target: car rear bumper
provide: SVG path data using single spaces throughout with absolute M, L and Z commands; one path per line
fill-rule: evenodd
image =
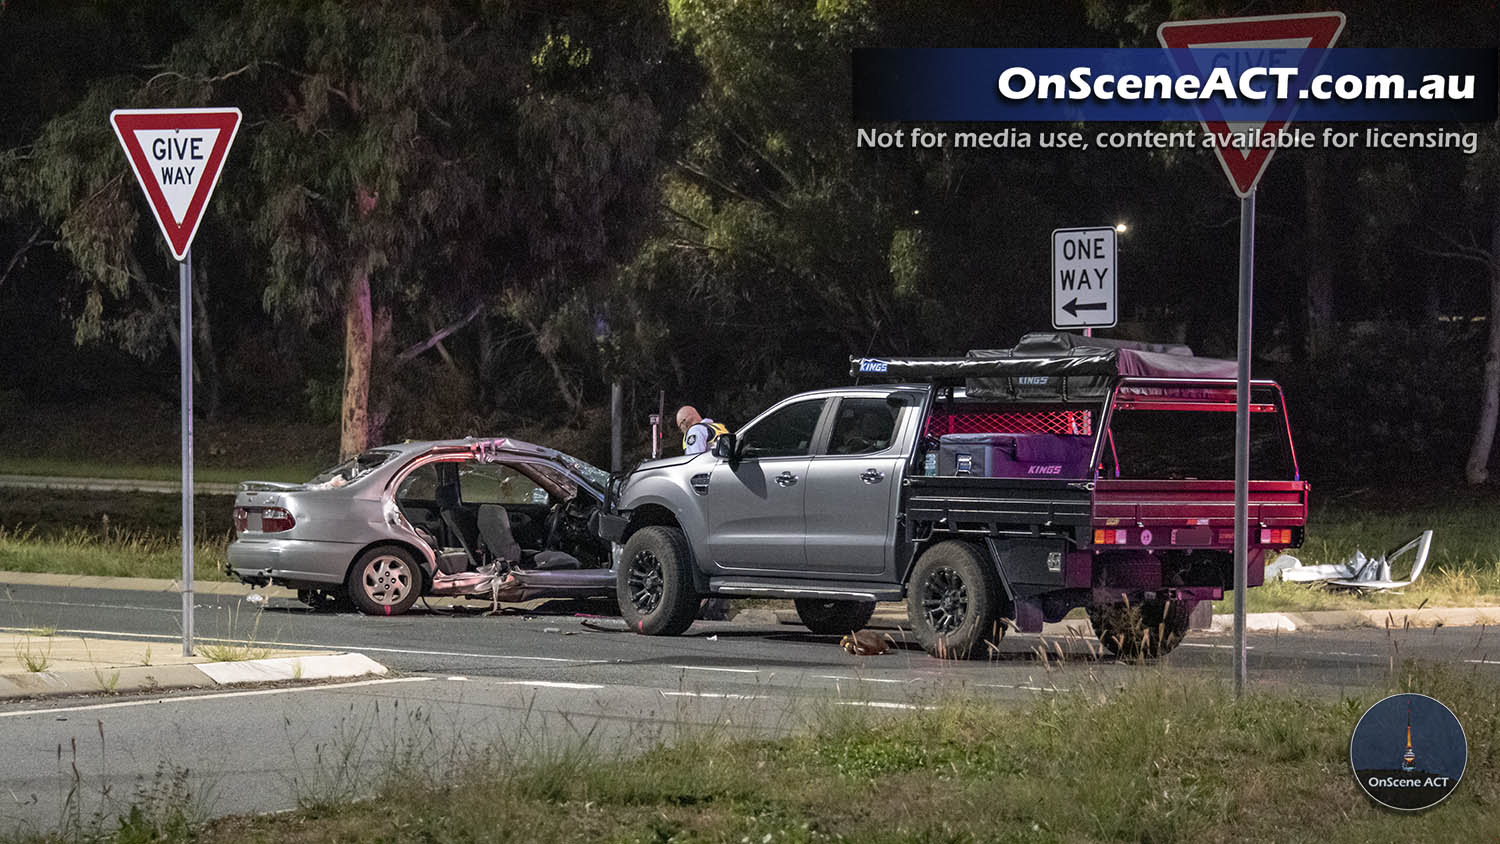
M 227 546 L 228 572 L 242 582 L 262 585 L 274 581 L 339 584 L 344 581 L 348 568 L 361 546 L 351 543 L 282 539 L 255 539 L 237 538 Z

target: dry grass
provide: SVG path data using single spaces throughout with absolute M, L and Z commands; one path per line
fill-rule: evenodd
M 1500 791 L 1500 699 L 1491 683 L 1475 674 L 1407 665 L 1388 684 L 1353 698 L 1321 699 L 1286 693 L 1258 694 L 1236 703 L 1223 687 L 1170 673 L 1123 689 L 1052 695 L 1030 706 L 1006 707 L 980 699 L 950 700 L 928 710 L 893 715 L 832 706 L 807 734 L 778 740 L 728 740 L 721 734 L 689 735 L 630 759 L 604 753 L 584 742 L 565 749 L 521 742 L 462 748 L 428 747 L 420 737 L 399 746 L 376 746 L 379 737 L 432 734 L 395 715 L 351 731 L 344 752 L 322 755 L 333 784 L 295 813 L 225 819 L 204 825 L 151 827 L 149 840 L 294 844 L 301 842 L 658 841 L 782 842 L 855 841 L 1178 842 L 1468 840 L 1492 820 Z M 1423 691 L 1448 703 L 1465 723 L 1470 743 L 1470 766 L 1456 794 L 1437 809 L 1410 817 L 1378 809 L 1358 792 L 1347 765 L 1348 736 L 1367 705 L 1392 690 Z

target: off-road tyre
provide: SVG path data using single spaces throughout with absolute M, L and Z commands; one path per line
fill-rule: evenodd
M 351 568 L 346 583 L 347 593 L 361 612 L 368 615 L 385 616 L 401 615 L 408 611 L 421 596 L 424 584 L 422 570 L 411 552 L 396 545 L 382 545 L 368 550 L 359 557 Z
M 1113 655 L 1123 659 L 1156 658 L 1167 654 L 1181 642 L 1188 632 L 1193 603 L 1185 601 L 1151 600 L 1138 603 L 1121 602 L 1087 607 L 1086 612 L 1102 645 Z
M 1005 633 L 1001 618 L 1004 602 L 996 572 L 984 553 L 974 545 L 964 541 L 948 540 L 934 545 L 919 557 L 908 585 L 908 620 L 918 641 L 931 656 L 949 659 L 983 658 L 990 655 Z
M 646 526 L 633 533 L 624 545 L 617 574 L 617 596 L 622 617 L 630 629 L 645 635 L 677 635 L 687 630 L 696 618 L 700 597 L 694 588 L 692 552 L 681 529 L 664 526 Z
M 844 635 L 859 631 L 868 624 L 876 608 L 874 601 L 817 599 L 794 599 L 794 604 L 800 620 L 812 633 L 828 635 Z

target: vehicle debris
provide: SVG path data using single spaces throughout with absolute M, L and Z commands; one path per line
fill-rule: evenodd
M 1403 588 L 1416 582 L 1425 566 L 1430 552 L 1434 531 L 1427 530 L 1391 553 L 1369 558 L 1358 549 L 1347 559 L 1339 563 L 1305 566 L 1295 556 L 1283 555 L 1265 570 L 1269 580 L 1277 577 L 1286 582 L 1320 584 L 1326 587 L 1359 591 L 1387 591 Z M 1400 558 L 1412 552 L 1416 554 L 1407 577 L 1402 580 L 1394 579 L 1392 573 L 1393 564 Z
M 881 655 L 889 652 L 890 648 L 894 645 L 894 641 L 890 635 L 885 633 L 878 633 L 868 630 L 861 630 L 843 636 L 840 642 L 841 647 L 847 652 L 854 655 Z

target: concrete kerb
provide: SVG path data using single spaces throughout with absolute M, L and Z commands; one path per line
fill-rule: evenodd
M 388 669 L 361 653 L 311 653 L 304 655 L 232 662 L 213 662 L 160 666 L 132 666 L 51 672 L 47 671 L 0 675 L 0 700 L 68 695 L 139 692 L 175 689 L 208 688 L 253 683 L 347 679 L 388 673 Z
M 1248 613 L 1246 619 L 1246 629 L 1252 632 L 1293 632 L 1304 629 L 1332 629 L 1366 627 L 1402 629 L 1407 628 L 1429 628 L 1445 626 L 1474 626 L 1500 624 L 1500 607 L 1474 607 L 1468 608 L 1424 607 L 1419 609 L 1386 609 Z M 881 608 L 872 619 L 871 626 L 889 628 L 910 626 L 903 610 Z M 1088 628 L 1087 619 L 1069 619 L 1062 622 L 1044 625 L 1044 634 L 1060 634 L 1068 628 Z M 1207 632 L 1228 632 L 1233 630 L 1233 615 L 1215 614 Z M 779 622 L 785 624 L 800 624 L 795 611 L 779 610 L 776 615 Z

